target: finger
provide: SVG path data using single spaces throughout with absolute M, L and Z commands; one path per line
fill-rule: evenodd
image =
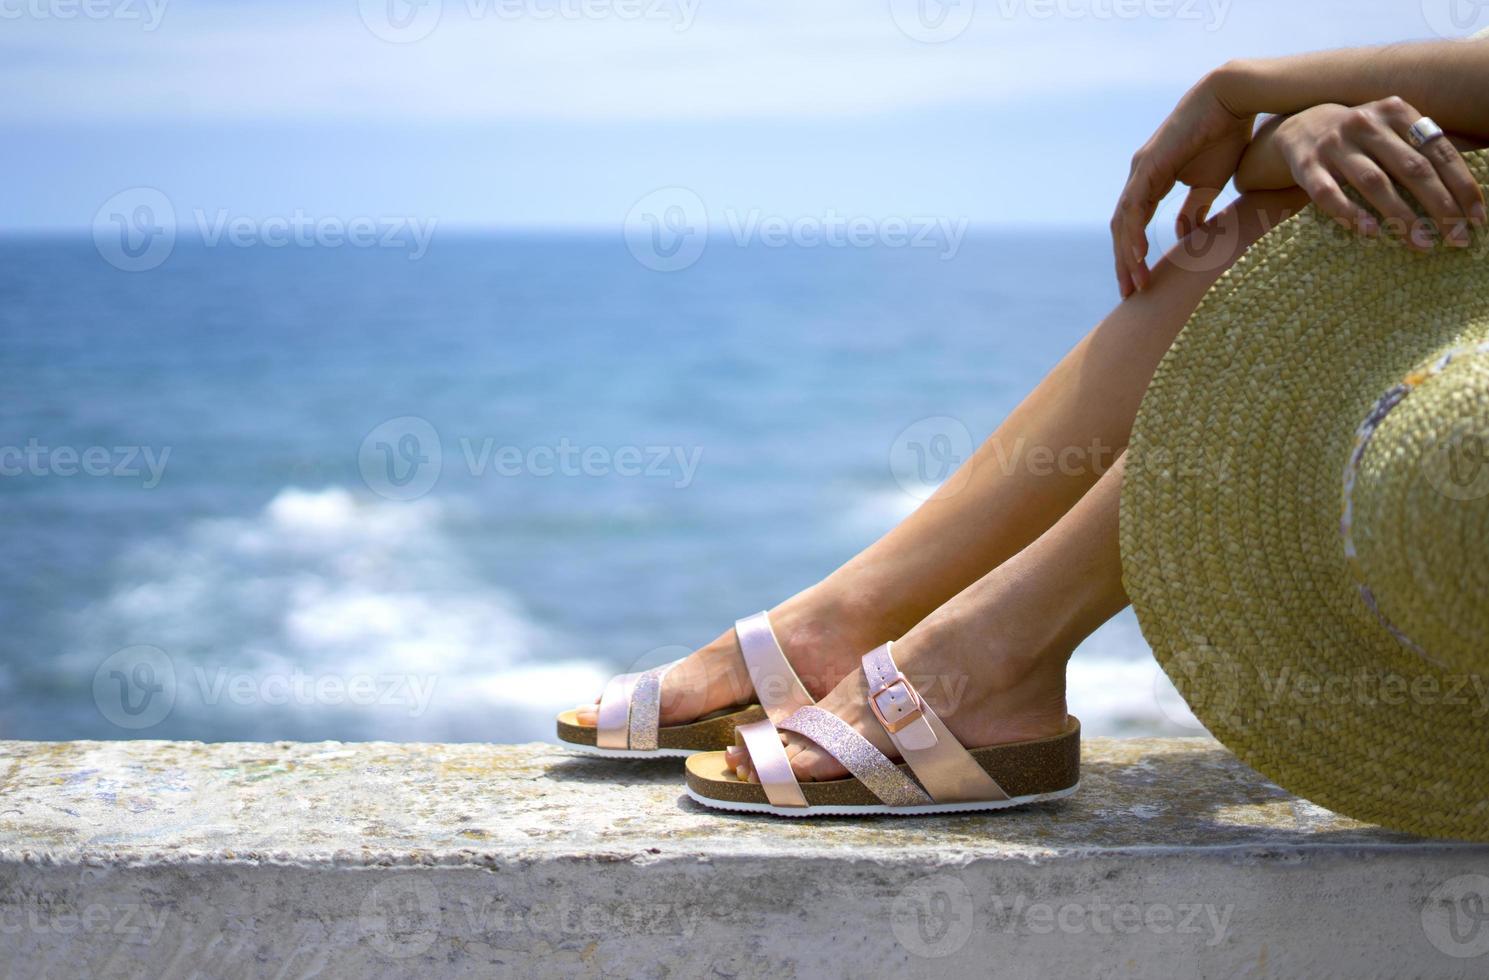
M 1319 209 L 1348 229 L 1369 237 L 1374 237 L 1380 233 L 1380 227 L 1376 218 L 1368 211 L 1358 205 L 1345 194 L 1331 173 L 1319 163 L 1300 170 L 1298 175 L 1299 185 Z
M 1123 263 L 1121 262 L 1119 257 L 1114 256 L 1115 264 L 1115 271 L 1121 298 L 1126 299 L 1133 293 L 1134 288 L 1129 275 Z
M 1190 189 L 1180 210 L 1176 223 L 1176 235 L 1182 239 L 1205 223 L 1211 206 L 1220 193 L 1218 189 L 1194 187 Z
M 1466 225 L 1468 208 L 1459 202 L 1449 190 L 1434 162 L 1396 134 L 1378 130 L 1361 141 L 1365 148 L 1395 181 L 1410 192 L 1432 219 L 1441 239 L 1463 247 L 1469 244 Z M 1465 176 L 1472 181 L 1464 165 Z
M 1477 227 L 1484 227 L 1489 221 L 1483 189 L 1470 170 L 1467 163 L 1449 138 L 1443 137 L 1426 144 L 1420 151 L 1434 166 L 1440 178 L 1464 215 Z
M 1383 226 L 1412 247 L 1421 251 L 1430 251 L 1435 244 L 1428 222 L 1420 218 L 1401 196 L 1391 178 L 1378 162 L 1362 152 L 1355 152 L 1343 158 L 1337 165 L 1340 175 L 1361 194 L 1382 218 Z
M 1143 291 L 1150 285 L 1151 279 L 1147 261 L 1149 245 L 1146 229 L 1156 207 L 1147 203 L 1145 198 L 1133 198 L 1126 202 L 1123 211 L 1123 229 L 1122 248 L 1131 280 L 1136 290 Z
M 1113 218 L 1110 225 L 1112 240 L 1115 271 L 1121 297 L 1124 301 L 1135 292 L 1135 286 L 1131 277 L 1130 266 L 1123 254 L 1124 233 L 1122 216 L 1120 210 Z
M 1135 160 L 1134 169 L 1117 208 L 1123 225 L 1118 257 L 1125 262 L 1135 288 L 1139 290 L 1146 289 L 1151 281 L 1146 259 L 1149 249 L 1146 229 L 1159 203 L 1174 185 L 1174 179 L 1161 177 L 1147 163 Z

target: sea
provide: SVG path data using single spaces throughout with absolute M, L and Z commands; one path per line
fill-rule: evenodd
M 13 237 L 0 243 L 0 738 L 94 739 L 551 741 L 554 712 L 595 698 L 609 674 L 675 657 L 815 581 L 905 517 L 1116 301 L 1108 241 L 1100 229 L 974 232 L 954 249 L 712 239 L 681 268 L 639 258 L 621 234 L 436 233 L 422 250 L 182 238 L 138 269 L 87 234 Z M 1070 705 L 1091 734 L 1198 734 L 1201 730 L 1158 669 L 1129 610 L 1089 637 L 1069 667 Z

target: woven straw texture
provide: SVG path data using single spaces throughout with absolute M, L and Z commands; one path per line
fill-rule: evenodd
M 1147 640 L 1195 715 L 1238 757 L 1287 790 L 1348 816 L 1427 836 L 1489 841 L 1489 456 L 1489 352 L 1464 353 L 1433 375 L 1422 371 L 1448 351 L 1489 342 L 1489 233 L 1475 232 L 1473 248 L 1419 255 L 1397 245 L 1359 239 L 1311 207 L 1264 235 L 1212 288 L 1161 363 L 1140 409 L 1128 453 L 1121 504 L 1121 543 L 1125 583 Z M 1378 424 L 1359 459 L 1349 528 L 1358 554 L 1347 560 L 1342 529 L 1344 477 L 1362 426 L 1388 392 L 1408 379 L 1419 382 Z M 1466 156 L 1481 184 L 1489 184 L 1489 151 Z M 1431 660 L 1397 639 L 1391 626 L 1422 648 Z M 1379 609 L 1361 592 L 1368 585 Z

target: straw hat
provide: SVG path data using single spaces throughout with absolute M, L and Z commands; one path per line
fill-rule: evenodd
M 1263 236 L 1213 287 L 1160 365 L 1139 411 L 1127 457 L 1120 509 L 1124 580 L 1147 640 L 1195 715 L 1241 759 L 1287 790 L 1348 816 L 1427 836 L 1489 841 L 1489 234 L 1475 231 L 1473 247 L 1419 255 L 1397 245 L 1357 238 L 1311 207 Z M 1489 151 L 1466 155 L 1480 184 L 1489 184 Z

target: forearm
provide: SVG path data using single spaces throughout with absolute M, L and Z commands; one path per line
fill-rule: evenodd
M 1474 41 L 1433 41 L 1331 51 L 1276 58 L 1234 61 L 1217 70 L 1213 79 L 1219 99 L 1237 116 L 1293 113 L 1312 106 L 1332 103 L 1354 106 L 1398 95 L 1451 132 L 1489 140 L 1489 100 L 1483 96 L 1489 89 L 1489 39 Z

